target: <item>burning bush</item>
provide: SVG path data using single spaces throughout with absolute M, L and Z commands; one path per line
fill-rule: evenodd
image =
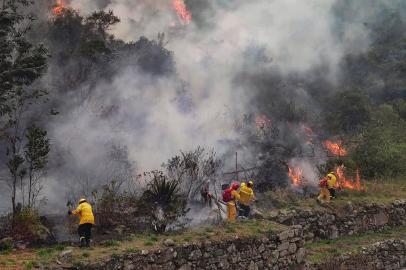
M 165 231 L 169 225 L 176 223 L 180 217 L 184 216 L 189 211 L 186 209 L 187 201 L 187 196 L 180 191 L 179 182 L 172 180 L 168 180 L 166 176 L 161 171 L 153 171 L 145 174 L 150 180 L 146 191 L 144 192 L 139 201 L 139 206 L 142 211 L 151 218 L 153 228 L 156 232 L 161 233 Z

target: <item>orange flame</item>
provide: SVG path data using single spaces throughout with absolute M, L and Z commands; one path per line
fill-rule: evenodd
M 291 180 L 293 186 L 297 187 L 301 186 L 302 182 L 302 179 L 303 169 L 302 169 L 298 167 L 292 169 L 291 167 L 288 167 L 288 175 Z
M 362 187 L 359 170 L 358 167 L 356 171 L 355 182 L 353 179 L 349 178 L 345 175 L 345 169 L 344 164 L 340 166 L 336 167 L 335 171 L 337 178 L 337 187 L 339 187 L 345 189 L 361 191 L 366 191 L 365 183 Z
M 335 143 L 331 141 L 327 140 L 323 142 L 323 144 L 333 155 L 338 156 L 346 156 L 347 154 L 347 150 L 342 146 L 342 142 L 340 141 L 335 142 Z
M 65 7 L 63 1 L 64 0 L 56 0 L 56 3 L 53 9 L 52 10 L 53 14 L 56 15 L 61 15 L 63 11 L 63 10 Z
M 191 22 L 192 18 L 192 16 L 190 12 L 187 8 L 184 2 L 184 0 L 172 0 L 172 5 L 174 9 L 183 23 L 187 24 Z
M 262 114 L 263 115 L 258 115 L 255 119 L 256 127 L 259 129 L 263 129 L 271 127 L 271 121 L 266 115 Z

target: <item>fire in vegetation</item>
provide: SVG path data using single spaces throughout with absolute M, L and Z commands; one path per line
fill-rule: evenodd
M 345 168 L 344 165 L 343 165 L 336 167 L 335 172 L 335 173 L 337 177 L 337 187 L 343 189 L 353 190 L 362 191 L 366 191 L 366 186 L 361 184 L 360 173 L 358 168 L 357 167 L 355 178 L 355 180 L 351 178 L 346 176 L 345 172 Z
M 299 167 L 293 167 L 295 168 L 288 167 L 288 175 L 291 180 L 292 185 L 296 187 L 298 187 L 302 186 L 303 182 L 302 180 L 303 174 L 303 169 Z
M 333 142 L 329 140 L 327 140 L 323 142 L 323 144 L 330 153 L 336 156 L 346 156 L 348 152 L 347 151 L 342 145 L 342 143 L 341 141 Z
M 187 8 L 183 0 L 172 0 L 172 4 L 173 8 L 176 12 L 178 15 L 181 21 L 186 24 L 190 23 L 192 19 L 192 16 L 190 12 Z
M 64 6 L 63 0 L 56 0 L 55 6 L 53 7 L 52 12 L 54 15 L 58 15 L 57 16 L 62 14 L 64 7 L 65 9 L 65 4 Z

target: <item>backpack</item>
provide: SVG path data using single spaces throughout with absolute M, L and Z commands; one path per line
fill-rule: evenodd
M 224 190 L 222 195 L 224 203 L 225 202 L 229 202 L 233 200 L 232 191 L 234 190 L 231 188 L 227 188 L 229 189 Z

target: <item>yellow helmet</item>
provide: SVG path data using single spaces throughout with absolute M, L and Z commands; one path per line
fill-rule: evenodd
M 248 183 L 248 186 L 251 187 L 255 184 L 254 183 L 251 179 Z
M 79 201 L 79 205 L 80 204 L 87 201 L 86 200 L 85 198 L 81 198 Z

